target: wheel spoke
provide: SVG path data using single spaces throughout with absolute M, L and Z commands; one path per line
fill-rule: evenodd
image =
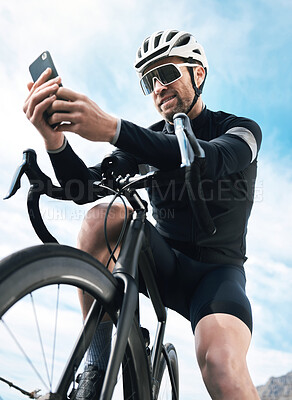
M 15 336 L 12 331 L 2 318 L 1 317 L 1 322 L 2 322 L 5 328 L 8 332 L 10 336 L 13 340 L 25 358 L 40 380 L 46 388 L 48 391 L 49 389 L 49 388 L 38 371 L 29 357 L 23 348 L 20 343 Z
M 58 283 L 57 289 L 57 293 L 56 306 L 55 315 L 54 334 L 53 343 L 52 356 L 51 375 L 51 383 L 50 388 L 52 391 L 52 384 L 53 380 L 54 368 L 55 354 L 56 348 L 57 330 L 58 317 L 59 307 L 59 300 L 60 286 Z
M 42 338 L 38 321 L 34 300 L 32 294 L 33 293 L 30 293 L 30 297 L 33 309 L 34 317 L 35 317 L 35 321 L 39 338 L 39 341 L 43 358 L 44 363 L 46 371 L 49 384 L 51 391 L 52 384 L 49 374 L 48 367 L 45 354 Z
M 18 390 L 19 395 L 30 396 L 45 398 L 54 397 L 68 398 L 74 388 L 75 376 L 82 371 L 82 362 L 85 351 L 83 340 L 88 344 L 95 326 L 102 322 L 106 313 L 116 327 L 119 316 L 119 311 L 122 297 L 118 290 L 118 284 L 105 268 L 91 257 L 67 246 L 58 245 L 37 246 L 18 252 L 7 259 L 0 261 L 0 273 L 4 271 L 0 284 L 0 351 L 1 355 L 0 376 L 1 396 L 8 400 L 15 398 L 14 390 Z M 117 378 L 114 399 L 137 400 L 151 397 L 151 390 L 148 384 L 149 374 L 147 369 L 148 365 L 144 357 L 145 352 L 144 345 L 136 319 L 131 328 L 126 352 Z M 82 332 L 82 316 L 77 294 L 78 289 L 90 294 L 100 306 L 95 306 L 93 314 Z M 112 334 L 113 342 L 117 341 L 115 327 Z M 30 386 L 40 390 L 29 391 Z M 106 350 L 106 343 L 100 351 Z M 9 386 L 14 389 L 10 391 Z

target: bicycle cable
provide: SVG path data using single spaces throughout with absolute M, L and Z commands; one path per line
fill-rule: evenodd
M 126 229 L 127 225 L 128 213 L 126 204 L 124 199 L 120 193 L 113 189 L 107 186 L 103 185 L 99 185 L 99 187 L 105 189 L 109 191 L 114 195 L 113 198 L 109 204 L 106 211 L 104 222 L 104 232 L 106 245 L 110 255 L 105 266 L 108 270 L 109 265 L 112 259 L 116 264 L 117 260 L 115 256 L 114 255 L 114 254 L 121 242 L 124 236 Z M 112 249 L 108 238 L 107 231 L 107 222 L 109 217 L 109 213 L 112 206 L 118 197 L 119 198 L 121 199 L 123 206 L 124 204 L 125 214 L 124 219 L 121 231 L 115 245 L 113 249 Z
M 105 217 L 104 226 L 104 231 L 107 248 L 108 248 L 110 255 L 106 265 L 106 268 L 110 267 L 109 266 L 110 261 L 112 260 L 116 263 L 117 260 L 114 254 L 121 242 L 125 233 L 127 224 L 127 215 L 128 217 L 127 207 L 123 197 L 118 194 L 116 194 L 113 199 L 110 203 L 107 209 Z M 122 200 L 123 206 L 124 204 L 125 214 L 124 219 L 121 231 L 115 245 L 113 249 L 111 249 L 107 234 L 107 222 L 109 215 L 110 210 L 114 202 L 118 197 Z

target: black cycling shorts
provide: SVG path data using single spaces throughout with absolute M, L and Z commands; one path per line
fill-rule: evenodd
M 250 303 L 246 295 L 245 290 L 246 278 L 243 266 L 202 263 L 197 261 L 188 255 L 188 251 L 178 250 L 180 247 L 179 243 L 162 237 L 152 224 L 147 222 L 146 227 L 146 234 L 153 256 L 156 269 L 158 286 L 164 305 L 169 308 L 179 313 L 190 321 L 194 332 L 197 323 L 205 316 L 216 313 L 221 313 L 230 314 L 238 318 L 244 322 L 252 333 L 252 315 Z

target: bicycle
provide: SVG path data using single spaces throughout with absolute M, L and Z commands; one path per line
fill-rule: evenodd
M 200 169 L 204 159 L 204 154 L 192 131 L 186 114 L 178 114 L 175 119 L 175 130 L 178 137 L 182 158 L 182 169 L 170 172 L 152 171 L 144 175 L 120 177 L 104 176 L 101 182 L 94 182 L 93 189 L 96 194 L 105 189 L 119 197 L 124 196 L 134 210 L 123 241 L 123 245 L 112 274 L 100 263 L 88 254 L 72 247 L 58 244 L 43 222 L 39 206 L 40 196 L 44 194 L 54 199 L 71 200 L 65 190 L 52 184 L 52 180 L 39 169 L 33 149 L 24 151 L 23 161 L 17 170 L 7 197 L 13 196 L 20 187 L 21 176 L 25 173 L 31 184 L 28 195 L 28 210 L 31 222 L 38 236 L 45 244 L 31 247 L 14 253 L 0 262 L 0 308 L 1 328 L 20 351 L 37 379 L 33 384 L 35 388 L 41 385 L 43 389 L 27 389 L 33 380 L 29 371 L 28 382 L 24 381 L 24 366 L 18 362 L 13 349 L 2 364 L 11 374 L 9 378 L 4 378 L 0 369 L 0 380 L 28 398 L 63 400 L 69 398 L 74 389 L 78 370 L 96 329 L 106 313 L 115 327 L 112 342 L 108 344 L 111 350 L 100 399 L 104 400 L 115 399 L 154 400 L 168 398 L 174 400 L 179 399 L 178 364 L 176 350 L 172 344 L 163 344 L 166 323 L 167 311 L 162 302 L 155 279 L 155 270 L 144 229 L 148 204 L 139 196 L 138 190 L 154 183 L 167 186 L 170 176 L 186 183 L 191 197 L 195 195 L 196 204 L 193 208 L 199 222 L 210 235 L 214 234 L 215 228 L 202 195 L 200 181 Z M 138 290 L 138 274 L 142 277 L 157 318 L 157 327 L 155 341 L 150 349 L 149 331 L 141 326 Z M 81 322 L 80 332 L 74 344 L 70 338 L 76 327 L 70 327 L 74 313 L 71 308 L 72 299 L 77 297 L 76 287 L 92 295 L 95 300 L 85 321 Z M 57 354 L 57 329 L 65 320 L 68 326 L 61 326 L 61 334 L 67 333 L 66 339 L 62 341 L 62 352 Z M 39 350 L 34 349 L 30 359 L 27 353 L 35 340 L 31 335 L 32 325 L 36 325 Z M 50 370 L 47 360 L 47 331 L 52 327 Z M 16 332 L 21 317 L 24 344 L 20 344 Z M 65 303 L 64 312 L 69 319 L 59 317 L 61 299 Z M 23 317 L 27 313 L 30 306 L 32 321 L 27 322 Z M 65 361 L 66 346 L 73 348 Z M 54 299 L 57 304 L 53 307 L 45 305 Z M 53 387 L 56 372 L 59 376 L 59 382 Z M 112 158 L 106 158 L 107 168 L 113 162 Z M 35 301 L 40 301 L 38 309 Z M 50 316 L 54 324 L 48 321 Z M 43 370 L 47 378 L 42 377 Z M 166 390 L 162 384 L 166 382 Z M 2 348 L 2 358 L 5 353 Z

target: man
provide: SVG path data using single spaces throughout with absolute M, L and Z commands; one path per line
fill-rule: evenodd
M 206 155 L 206 162 L 203 173 L 203 188 L 210 212 L 217 226 L 217 233 L 210 238 L 200 229 L 192 213 L 186 193 L 181 186 L 176 186 L 174 191 L 150 190 L 149 194 L 157 224 L 155 228 L 147 223 L 147 232 L 157 269 L 158 284 L 164 303 L 190 320 L 195 338 L 196 355 L 203 379 L 212 399 L 249 400 L 259 399 L 246 365 L 246 356 L 251 339 L 252 321 L 250 305 L 245 293 L 245 240 L 247 224 L 253 201 L 253 192 L 256 175 L 256 160 L 261 141 L 261 130 L 254 121 L 222 112 L 212 112 L 204 106 L 201 94 L 208 70 L 208 63 L 203 49 L 190 33 L 169 30 L 155 33 L 143 41 L 137 53 L 135 65 L 144 94 L 152 94 L 154 105 L 164 119 L 147 130 L 127 121 L 117 119 L 104 112 L 92 100 L 59 85 L 62 79 L 58 78 L 46 82 L 51 71 L 46 71 L 35 84 L 29 83 L 30 93 L 24 105 L 24 111 L 43 137 L 58 179 L 63 186 L 72 179 L 78 179 L 85 184 L 88 180 L 100 178 L 100 165 L 88 169 L 73 151 L 64 135 L 63 131 L 71 131 L 89 140 L 110 142 L 118 148 L 115 152 L 117 160 L 116 172 L 120 174 L 137 173 L 139 164 L 147 164 L 162 170 L 172 170 L 180 166 L 180 155 L 177 140 L 173 132 L 173 115 L 178 112 L 185 112 L 191 120 L 192 127 Z M 103 374 L 107 359 L 99 361 L 97 355 L 105 337 L 110 335 L 111 325 L 105 320 L 100 331 L 96 333 L 89 350 L 86 367 L 73 398 L 78 400 L 98 398 L 99 385 L 98 380 Z M 78 239 L 78 247 L 104 262 L 108 255 L 103 233 L 103 210 L 106 205 L 100 204 L 91 209 L 84 221 Z M 109 222 L 109 236 L 112 242 L 118 237 L 123 217 L 120 207 L 116 204 Z M 83 193 L 72 187 L 80 202 L 89 201 L 85 186 Z M 92 299 L 88 296 L 82 310 L 85 316 Z M 43 115 L 46 110 L 50 116 L 46 121 Z M 53 130 L 50 125 L 61 124 Z

